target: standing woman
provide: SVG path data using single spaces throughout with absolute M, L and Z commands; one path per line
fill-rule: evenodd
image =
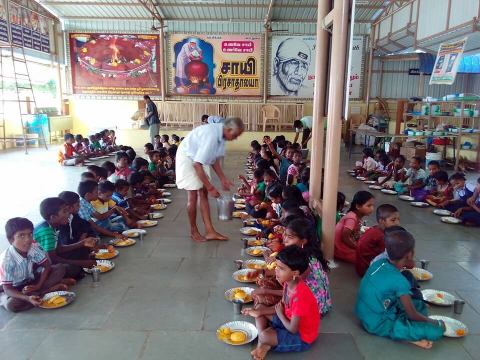
M 155 143 L 155 135 L 159 135 L 160 125 L 160 121 L 157 108 L 155 104 L 148 95 L 144 95 L 144 100 L 146 104 L 146 112 L 145 119 L 148 123 L 149 127 L 150 143 L 153 144 Z
M 199 242 L 210 240 L 228 240 L 228 238 L 216 232 L 212 225 L 208 198 L 208 194 L 216 198 L 220 196 L 219 191 L 211 184 L 211 167 L 221 180 L 222 189 L 228 192 L 233 184 L 225 177 L 219 163 L 219 158 L 225 156 L 225 142 L 234 140 L 244 132 L 244 122 L 239 118 L 235 117 L 226 119 L 224 123 L 207 124 L 196 128 L 187 135 L 181 143 L 177 151 L 176 160 L 176 183 L 178 188 L 187 190 L 188 194 L 187 210 L 191 228 L 191 236 L 194 241 Z M 200 234 L 196 224 L 197 208 L 197 202 L 199 204 L 206 231 L 205 238 Z

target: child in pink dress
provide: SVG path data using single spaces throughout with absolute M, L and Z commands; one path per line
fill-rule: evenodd
M 335 258 L 355 264 L 356 260 L 356 244 L 361 235 L 361 221 L 364 216 L 370 216 L 374 209 L 375 198 L 370 192 L 364 191 L 358 191 L 355 195 L 352 201 L 350 209 L 345 216 L 342 217 L 337 224 L 335 230 L 335 245 L 334 254 Z

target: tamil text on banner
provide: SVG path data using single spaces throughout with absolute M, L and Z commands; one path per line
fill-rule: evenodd
M 451 85 L 454 83 L 460 61 L 466 44 L 467 38 L 462 39 L 462 40 L 451 43 L 441 44 L 437 56 L 432 74 L 430 80 L 430 84 L 442 84 Z
M 270 95 L 283 96 L 293 98 L 312 98 L 314 93 L 315 71 L 316 37 L 308 36 L 272 36 L 271 42 L 270 71 Z
M 49 19 L 13 2 L 8 2 L 8 11 L 7 9 L 7 0 L 0 0 L 0 42 L 11 42 L 12 44 L 39 51 L 50 53 L 49 26 Z M 9 15 L 10 25 L 8 29 L 7 14 Z
M 130 35 L 87 33 L 69 33 L 69 40 L 72 89 L 74 94 L 97 95 L 114 95 L 139 96 L 147 94 L 156 96 L 161 94 L 159 66 L 160 62 L 159 53 L 159 34 L 138 34 Z
M 350 64 L 349 91 L 349 98 L 353 99 L 357 99 L 361 97 L 361 88 L 363 77 L 363 68 L 364 60 L 363 62 L 364 48 L 364 38 L 360 36 L 353 36 L 351 41 Z
M 262 40 L 260 35 L 201 35 L 169 34 L 169 50 L 170 56 L 169 67 L 170 71 L 169 92 L 180 95 L 204 95 L 257 96 L 261 95 L 261 73 Z

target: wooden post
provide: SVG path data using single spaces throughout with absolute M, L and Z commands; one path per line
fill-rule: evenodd
M 334 28 L 331 42 L 332 44 L 329 89 L 328 114 L 327 137 L 325 160 L 325 177 L 324 188 L 329 190 L 323 195 L 322 240 L 323 249 L 326 259 L 333 260 L 334 256 L 335 227 L 336 223 L 336 209 L 338 185 L 339 173 L 341 133 L 342 124 L 343 102 L 345 95 L 345 89 L 346 81 L 345 77 L 347 46 L 348 46 L 347 33 L 349 10 L 349 0 L 334 0 L 333 19 Z
M 370 99 L 371 89 L 372 72 L 373 62 L 374 43 L 375 37 L 375 25 L 372 25 L 369 43 L 369 60 L 368 64 L 367 83 L 366 104 L 366 111 L 365 116 L 367 119 L 369 112 Z
M 312 145 L 310 183 L 310 206 L 315 209 L 320 216 L 322 216 L 322 211 L 320 199 L 321 197 L 321 186 L 323 162 L 324 128 L 325 106 L 327 78 L 327 70 L 329 39 L 329 34 L 322 28 L 322 19 L 329 13 L 329 6 L 327 1 L 318 1 L 317 24 L 316 58 L 315 69 L 315 86 L 314 91 L 313 114 Z

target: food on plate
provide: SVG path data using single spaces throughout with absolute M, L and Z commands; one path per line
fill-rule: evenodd
M 245 341 L 247 337 L 245 333 L 240 331 L 235 331 L 230 334 L 230 339 L 235 342 L 241 342 Z
M 262 202 L 261 205 L 262 206 L 266 206 L 267 205 L 266 202 Z
M 256 235 L 257 231 L 250 229 L 248 229 L 247 232 L 248 235 Z
M 262 225 L 264 226 L 268 226 L 272 223 L 268 220 L 264 220 L 263 222 L 262 220 Z
M 243 200 L 236 200 L 235 203 L 238 204 L 243 204 L 246 202 Z
M 133 233 L 132 232 L 130 236 L 134 237 L 138 237 L 139 235 L 139 233 L 137 232 Z
M 247 243 L 251 246 L 259 246 L 263 245 L 263 242 L 260 240 L 252 240 L 254 241 L 250 241 Z
M 428 274 L 425 273 L 421 275 L 421 278 L 424 279 L 429 279 L 430 278 Z
M 269 270 L 273 270 L 275 269 L 277 265 L 276 261 L 273 261 L 273 262 L 267 265 L 267 269 Z
M 109 266 L 101 265 L 97 265 L 93 268 L 97 268 L 100 269 L 101 273 L 105 272 L 111 269 L 110 268 Z
M 96 253 L 95 256 L 98 259 L 109 259 L 114 257 L 117 255 L 113 252 L 114 253 L 106 252 L 98 252 L 100 253 Z
M 113 253 L 115 252 L 115 248 L 111 245 L 108 245 L 107 249 L 109 253 Z
M 268 236 L 268 240 L 269 239 L 271 240 L 275 238 L 274 234 L 270 233 Z
M 43 300 L 42 306 L 47 307 L 58 307 L 66 304 L 66 298 L 58 295 L 56 295 L 52 297 L 44 301 Z
M 123 246 L 130 245 L 134 242 L 130 239 L 126 239 L 128 240 L 118 240 L 116 243 L 117 246 Z
M 275 257 L 278 253 L 279 252 L 272 252 L 274 253 L 270 254 L 271 257 Z
M 457 329 L 456 331 L 456 335 L 459 336 L 464 336 L 466 335 L 466 331 L 463 329 Z
M 251 250 L 251 254 L 253 254 L 257 255 L 262 253 L 262 250 L 258 248 Z
M 255 270 L 260 270 L 266 268 L 267 268 L 267 267 L 266 263 L 258 264 L 248 263 L 247 266 L 247 268 Z

